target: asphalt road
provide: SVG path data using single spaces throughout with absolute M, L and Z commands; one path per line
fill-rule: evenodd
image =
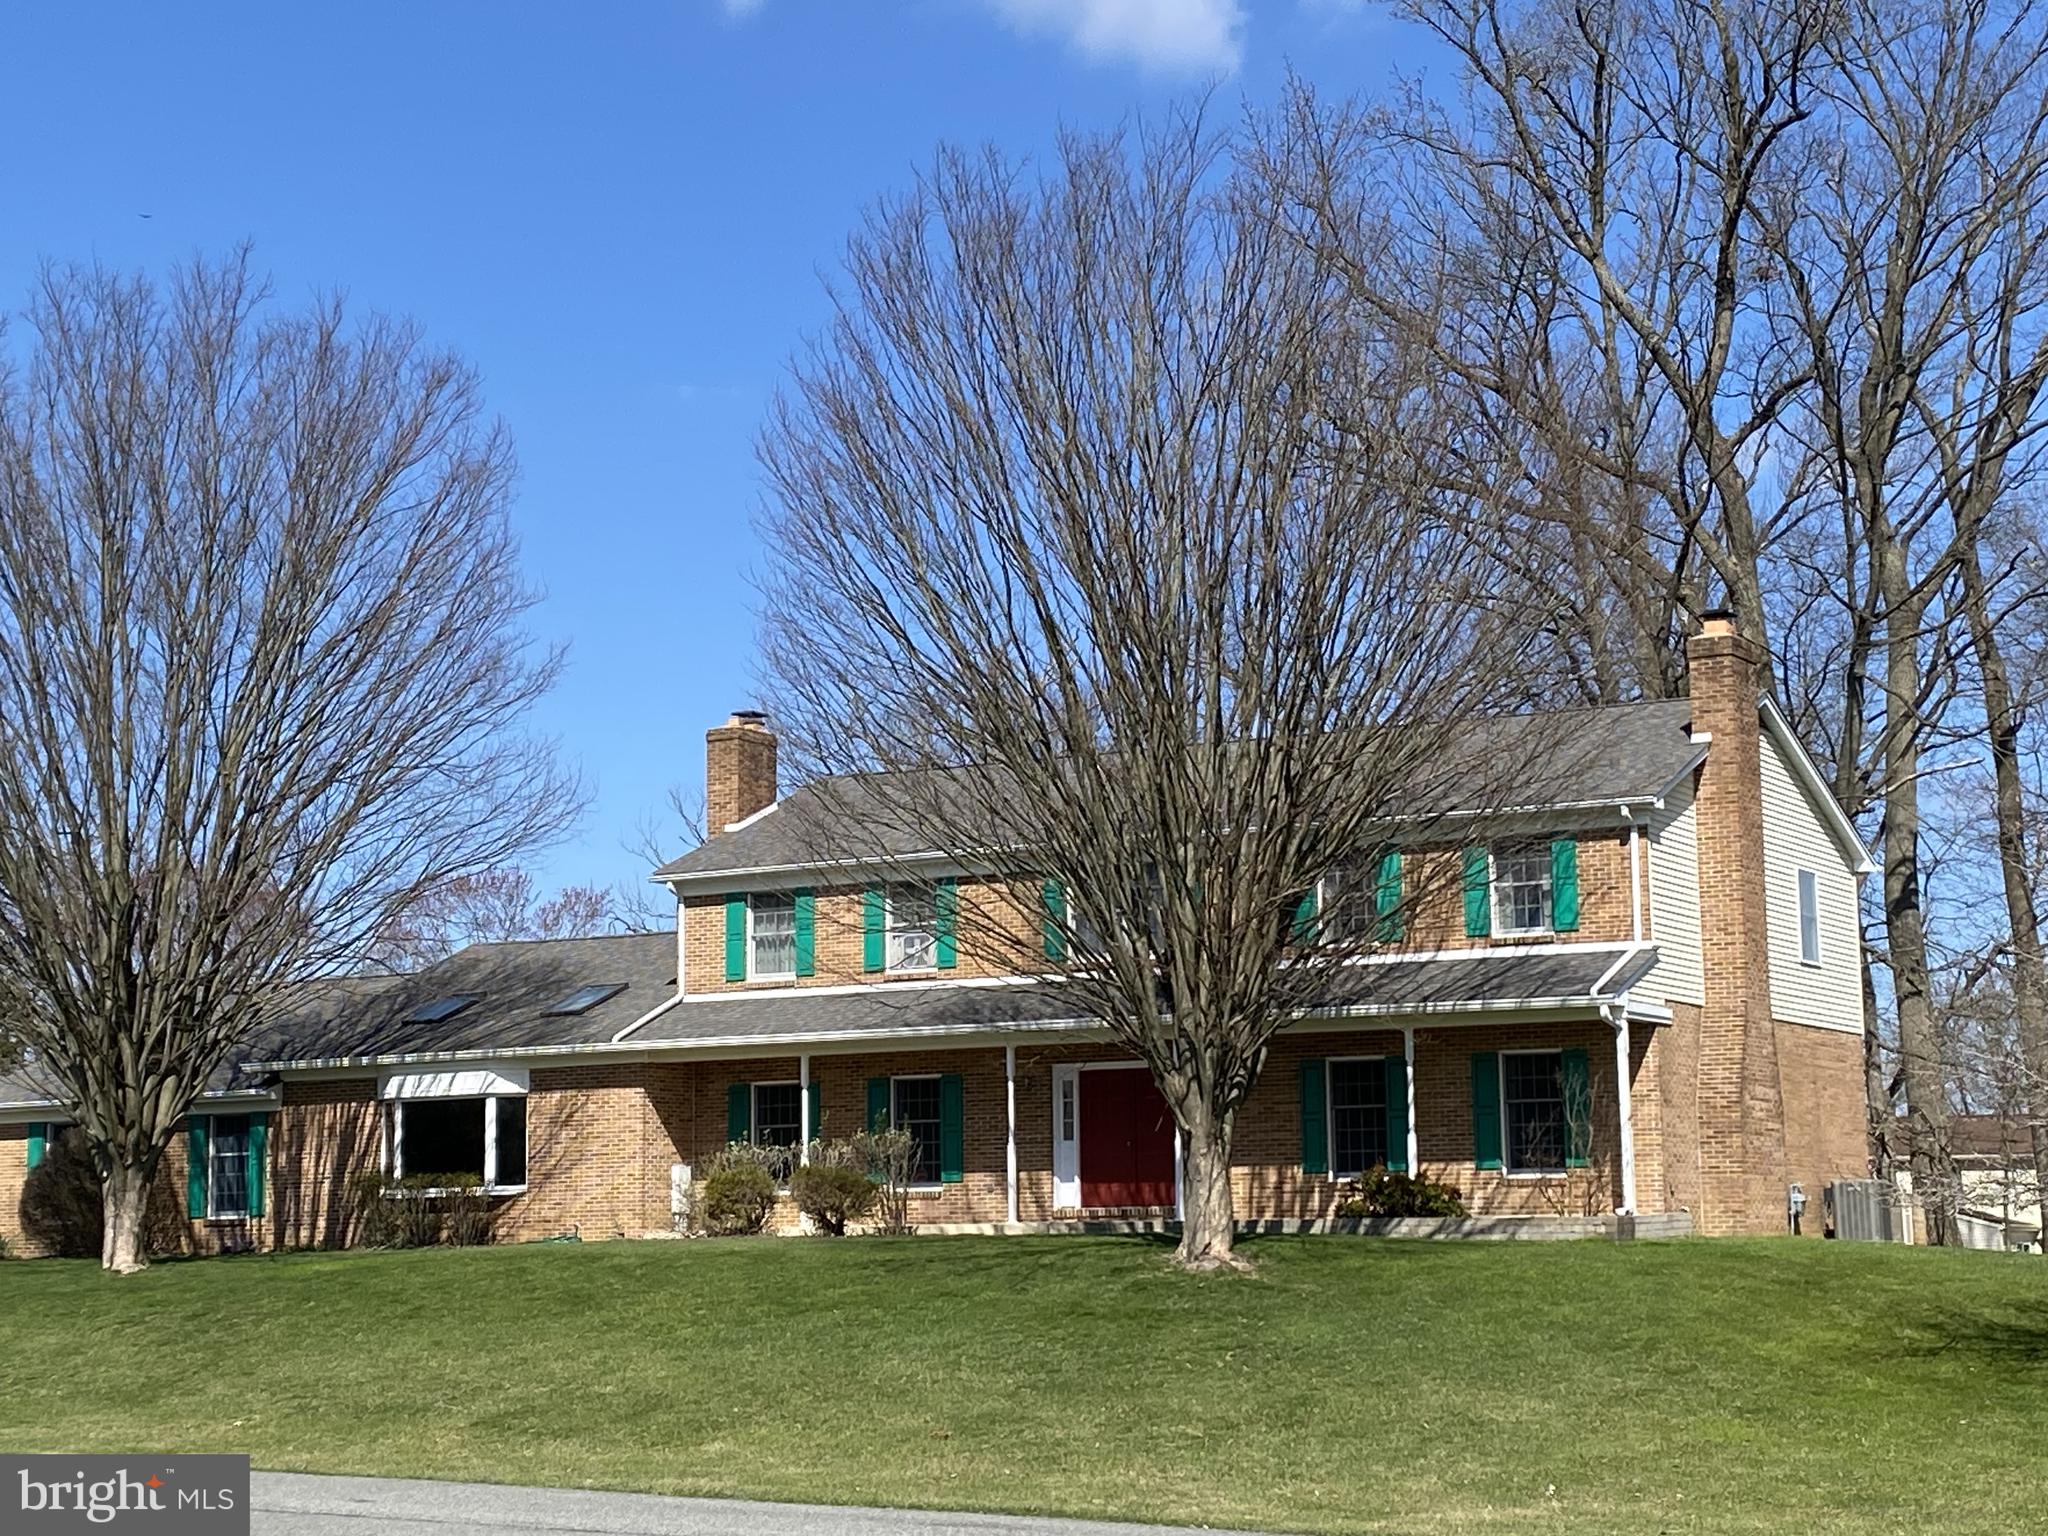
M 541 1536 L 842 1536 L 1188 1536 L 1185 1528 L 995 1515 L 870 1509 L 669 1497 L 576 1490 L 255 1472 L 252 1481 L 252 1536 L 478 1536 L 502 1531 Z

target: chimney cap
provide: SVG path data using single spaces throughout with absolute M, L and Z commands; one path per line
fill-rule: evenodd
M 766 728 L 768 720 L 767 712 L 756 709 L 740 709 L 732 712 L 727 723 L 728 726 Z
M 1700 633 L 1704 636 L 1738 635 L 1740 631 L 1735 612 L 1731 607 L 1720 606 L 1703 610 L 1700 615 Z

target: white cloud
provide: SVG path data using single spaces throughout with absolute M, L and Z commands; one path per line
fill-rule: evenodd
M 1159 72 L 1227 74 L 1241 63 L 1246 12 L 1241 0 L 979 0 L 1022 34 L 1062 36 L 1089 59 L 1099 62 L 1122 59 Z M 744 19 L 761 9 L 766 0 L 718 0 L 728 18 Z
M 1240 64 L 1245 13 L 1238 0 L 984 0 L 1021 32 L 1061 34 L 1091 60 L 1129 59 L 1148 69 L 1175 72 L 1231 72 Z

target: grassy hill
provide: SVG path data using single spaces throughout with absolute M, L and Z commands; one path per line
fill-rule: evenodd
M 1171 1274 L 1157 1245 L 1130 1239 L 919 1239 L 649 1243 L 167 1262 L 128 1282 L 67 1262 L 0 1263 L 0 1444 L 14 1450 L 243 1451 L 263 1467 L 821 1501 L 1043 1512 L 1311 1532 L 2010 1531 L 2036 1519 L 2048 1463 L 2048 1263 L 2036 1258 L 1791 1241 L 1434 1245 L 1339 1239 L 1259 1239 L 1256 1278 Z

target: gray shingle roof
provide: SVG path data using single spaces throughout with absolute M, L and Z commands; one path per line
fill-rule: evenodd
M 384 980 L 371 997 L 354 999 L 339 992 L 313 1000 L 282 1021 L 267 1060 L 289 1061 L 602 1044 L 675 991 L 677 939 L 671 932 L 473 945 L 418 972 Z M 548 1010 L 581 987 L 623 983 L 621 990 L 580 1014 L 558 1015 Z M 476 1002 L 439 1021 L 415 1021 L 407 1016 L 438 999 L 473 994 Z
M 1450 754 L 1475 765 L 1464 781 L 1497 803 L 1459 803 L 1453 793 L 1403 810 L 1421 817 L 1499 810 L 1503 785 L 1517 810 L 1648 802 L 1667 790 L 1701 751 L 1690 738 L 1691 702 L 1679 699 L 1566 711 L 1485 717 L 1473 720 Z M 934 851 L 914 809 L 935 793 L 968 794 L 990 769 L 920 770 L 914 783 L 884 774 L 844 775 L 821 779 L 793 790 L 773 810 L 658 868 L 653 878 L 683 880 L 754 870 L 906 856 Z
M 781 995 L 713 994 L 689 997 L 627 1038 L 635 1045 L 802 1042 L 869 1035 L 877 1037 L 1037 1028 L 1076 1023 L 1074 1006 L 1037 984 L 877 986 Z M 1327 1002 L 1330 1012 L 1474 1009 L 1529 1002 L 1589 1003 L 1616 997 L 1654 964 L 1654 950 L 1645 945 L 1623 961 L 1624 951 L 1588 945 L 1577 950 L 1383 962 L 1349 966 Z

